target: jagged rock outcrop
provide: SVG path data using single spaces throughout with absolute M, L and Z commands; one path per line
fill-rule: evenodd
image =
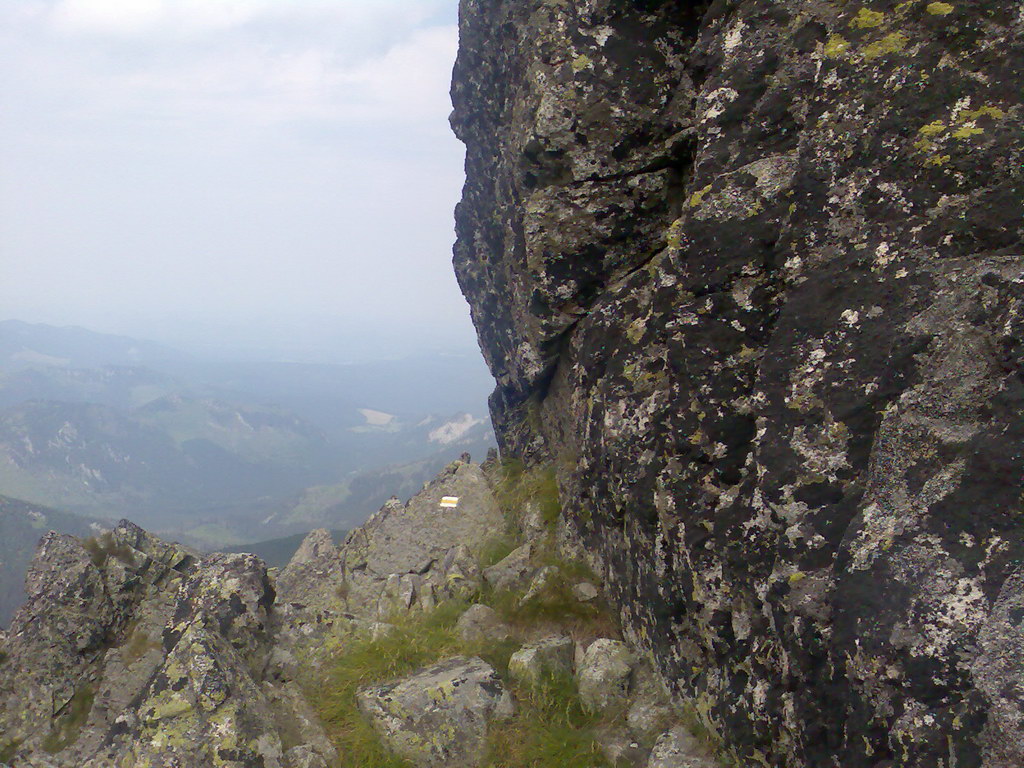
M 362 526 L 350 532 L 341 547 L 335 547 L 326 529 L 311 532 L 277 580 L 277 603 L 282 635 L 289 637 L 289 653 L 296 649 L 311 654 L 306 660 L 311 662 L 332 644 L 324 639 L 337 638 L 351 631 L 378 631 L 377 624 L 402 613 L 433 608 L 440 600 L 471 595 L 482 583 L 476 555 L 485 543 L 503 531 L 504 521 L 480 466 L 467 460 L 456 460 L 405 504 L 393 497 Z M 443 497 L 457 497 L 458 505 L 451 509 L 440 504 Z
M 1024 672 L 1019 659 L 1024 465 L 1024 243 L 1023 14 L 1019 3 L 998 0 L 849 3 L 739 0 L 564 3 L 545 0 L 461 0 L 461 49 L 453 83 L 453 126 L 467 147 L 467 183 L 457 213 L 456 269 L 497 384 L 491 411 L 504 454 L 555 464 L 566 509 L 564 527 L 597 564 L 635 642 L 652 653 L 676 697 L 745 764 L 871 768 L 890 765 L 1007 768 L 1024 764 Z
M 0 759 L 19 767 L 126 768 L 192 766 L 303 768 L 328 765 L 337 755 L 293 682 L 272 662 L 274 590 L 262 561 L 251 555 L 213 555 L 202 558 L 175 545 L 165 543 L 125 520 L 111 531 L 89 540 L 51 533 L 42 539 L 27 578 L 28 602 L 18 611 L 0 651 Z

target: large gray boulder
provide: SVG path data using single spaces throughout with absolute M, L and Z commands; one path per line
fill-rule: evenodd
M 493 721 L 510 717 L 513 713 L 513 702 L 494 669 L 480 658 L 454 657 L 393 682 L 360 690 L 357 695 L 358 707 L 371 722 L 388 749 L 420 768 L 474 768 L 484 757 L 488 729 Z
M 504 526 L 504 519 L 479 465 L 457 460 L 451 464 L 405 505 L 393 501 L 386 505 L 362 526 L 349 534 L 341 553 L 348 571 L 361 570 L 382 578 L 393 573 L 424 573 L 432 560 L 442 560 L 451 549 L 461 544 L 475 551 Z M 440 507 L 441 499 L 446 496 L 458 498 L 458 506 L 454 508 Z

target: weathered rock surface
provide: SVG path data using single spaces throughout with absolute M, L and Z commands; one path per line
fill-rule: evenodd
M 719 764 L 695 738 L 683 726 L 677 726 L 661 736 L 656 743 L 650 755 L 646 768 L 716 768 Z
M 479 764 L 484 754 L 489 723 L 495 720 L 510 717 L 514 712 L 512 699 L 493 668 L 479 658 L 454 657 L 395 682 L 362 690 L 356 695 L 360 709 L 371 721 L 386 745 L 395 753 L 421 768 L 470 768 Z
M 1016 611 L 1024 549 L 1020 503 L 1024 473 L 1024 201 L 1022 104 L 1024 16 L 1017 2 L 876 2 L 869 5 L 805 0 L 623 3 L 462 0 L 452 123 L 467 147 L 467 183 L 457 213 L 456 269 L 497 386 L 490 405 L 503 453 L 557 466 L 566 518 L 559 532 L 584 545 L 635 641 L 652 654 L 678 701 L 689 704 L 746 761 L 778 766 L 967 766 L 989 768 L 1023 765 L 1024 669 L 1006 661 L 1020 638 Z
M 300 740 L 304 755 L 330 762 L 337 756 L 295 686 L 271 664 L 273 591 L 263 562 L 250 555 L 214 555 L 204 558 L 159 540 L 124 520 L 113 530 L 89 541 L 50 533 L 42 540 L 25 582 L 30 599 L 16 615 L 3 649 L 5 661 L 0 666 L 0 754 L 15 765 L 102 768 L 262 765 L 266 768 L 296 768 L 287 752 Z
M 503 641 L 510 636 L 509 628 L 491 607 L 481 604 L 474 604 L 467 609 L 458 620 L 456 628 L 461 638 L 468 643 L 477 643 L 487 641 Z
M 480 466 L 459 460 L 453 463 L 404 506 L 395 499 L 369 519 L 366 524 L 349 534 L 343 547 L 347 569 L 362 570 L 380 577 L 395 573 L 425 573 L 432 560 L 440 561 L 453 547 L 485 541 L 503 528 L 503 519 Z M 443 496 L 459 497 L 457 508 L 442 508 L 440 502 Z
M 531 559 L 533 551 L 533 544 L 528 542 L 520 546 L 496 564 L 485 569 L 482 576 L 488 584 L 496 589 L 515 589 L 526 584 L 536 570 L 532 564 Z
M 633 654 L 623 641 L 601 638 L 596 640 L 587 647 L 577 671 L 577 675 L 580 697 L 584 707 L 592 711 L 599 712 L 623 706 L 627 703 L 633 668 L 637 663 Z
M 445 599 L 472 597 L 483 583 L 476 556 L 482 546 L 504 528 L 503 518 L 480 466 L 457 459 L 405 504 L 392 498 L 361 527 L 350 532 L 342 546 L 335 547 L 327 530 L 311 531 L 276 581 L 279 624 L 290 648 L 299 651 L 307 664 L 316 664 L 337 639 L 356 631 L 373 636 L 392 618 L 411 611 L 429 610 Z M 439 507 L 442 496 L 459 497 L 458 507 L 451 509 Z
M 532 685 L 538 685 L 545 677 L 571 674 L 572 669 L 575 644 L 571 637 L 563 636 L 551 636 L 525 645 L 513 654 L 509 660 L 508 671 L 512 679 L 522 681 Z

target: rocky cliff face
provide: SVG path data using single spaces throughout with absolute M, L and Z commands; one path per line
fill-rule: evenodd
M 677 697 L 747 765 L 877 767 L 890 765 L 1005 768 L 1024 764 L 1024 521 L 1021 496 L 1024 473 L 1024 169 L 1024 9 L 1008 0 L 836 2 L 463 0 L 453 126 L 467 146 L 468 181 L 457 215 L 456 269 L 497 384 L 492 414 L 505 453 L 556 464 L 570 530 L 602 568 L 635 641 L 652 651 Z

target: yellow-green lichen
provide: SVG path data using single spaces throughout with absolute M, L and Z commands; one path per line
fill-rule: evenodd
M 919 134 L 926 137 L 930 137 L 935 136 L 943 132 L 946 128 L 946 124 L 942 121 L 937 120 L 922 127 L 918 130 Z
M 572 63 L 572 69 L 574 73 L 578 73 L 587 68 L 592 66 L 592 60 L 584 54 L 581 54 L 574 59 Z
M 627 328 L 626 335 L 631 343 L 636 344 L 640 341 L 643 336 L 646 329 L 646 318 L 638 318 Z
M 855 17 L 850 21 L 850 26 L 860 29 L 878 27 L 884 22 L 884 13 L 865 8 L 861 8 Z
M 944 2 L 931 2 L 926 7 L 926 11 L 930 14 L 944 16 L 949 14 L 955 9 L 951 4 Z
M 682 220 L 677 218 L 669 227 L 666 234 L 666 243 L 668 247 L 675 250 L 680 248 L 682 243 Z
M 965 122 L 975 120 L 981 117 L 986 116 L 995 119 L 1003 119 L 1007 114 L 1000 108 L 986 105 L 974 110 L 961 110 L 957 112 L 955 117 L 958 122 Z
M 866 46 L 862 50 L 862 54 L 865 60 L 870 60 L 893 53 L 896 53 L 905 49 L 909 39 L 906 35 L 898 32 L 894 32 L 889 34 L 877 41 Z
M 978 127 L 972 122 L 962 126 L 951 134 L 953 138 L 961 139 L 965 139 L 984 133 L 983 129 Z
M 700 206 L 704 197 L 711 189 L 713 185 L 709 184 L 708 185 L 692 194 L 687 202 L 688 207 L 694 208 Z
M 824 47 L 824 53 L 826 57 L 836 57 L 842 55 L 849 47 L 849 42 L 841 36 L 833 34 L 827 40 Z

